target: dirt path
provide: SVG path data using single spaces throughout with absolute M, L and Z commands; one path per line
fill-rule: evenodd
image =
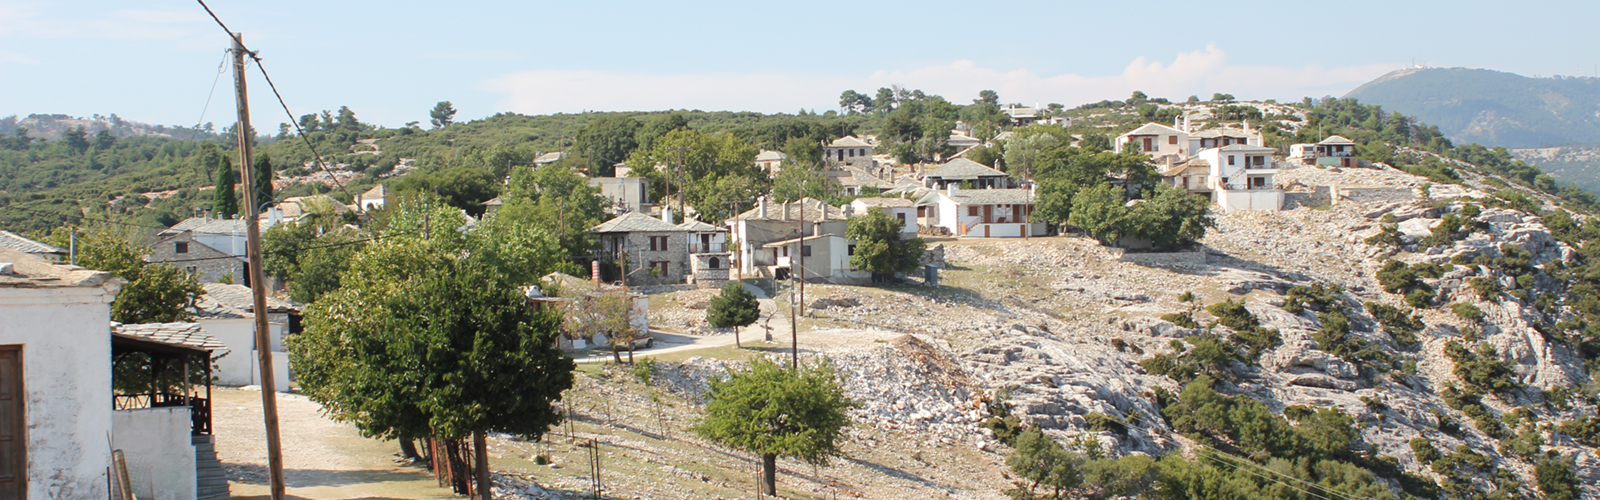
M 438 487 L 435 479 L 424 469 L 398 463 L 395 458 L 398 443 L 363 438 L 353 426 L 329 420 L 320 414 L 320 406 L 299 394 L 281 394 L 277 397 L 286 483 L 290 497 L 309 499 L 382 498 L 438 499 L 455 498 L 448 489 Z M 261 395 L 259 391 L 219 388 L 214 391 L 213 417 L 219 458 L 228 474 L 232 498 L 268 498 L 267 461 Z

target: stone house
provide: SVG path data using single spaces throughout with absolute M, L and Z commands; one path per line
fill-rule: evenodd
M 917 205 L 915 200 L 898 197 L 867 197 L 854 199 L 848 206 L 850 210 L 846 215 L 850 217 L 858 217 L 866 215 L 871 208 L 881 208 L 890 218 L 897 219 L 902 223 L 901 239 L 909 239 L 917 237 L 919 225 Z
M 193 274 L 200 283 L 217 282 L 225 276 L 233 283 L 249 286 L 248 262 L 246 253 L 247 241 L 245 222 L 240 219 L 214 219 L 207 216 L 189 218 L 157 234 L 157 241 L 150 246 L 149 262 L 166 263 Z
M 755 165 L 770 176 L 774 176 L 781 171 L 783 161 L 787 159 L 787 155 L 780 151 L 774 151 L 762 149 L 755 158 Z
M 1010 180 L 1006 173 L 965 158 L 956 158 L 924 174 L 923 181 L 928 188 L 943 189 L 951 185 L 963 186 L 975 189 L 986 188 L 1003 188 L 1010 187 Z
M 36 256 L 51 261 L 65 261 L 70 258 L 68 250 L 35 241 L 7 231 L 0 230 L 0 248 L 5 248 Z
M 687 230 L 662 220 L 671 218 L 671 211 L 663 211 L 663 219 L 659 219 L 637 212 L 629 212 L 595 226 L 591 231 L 599 235 L 601 246 L 600 261 L 616 264 L 621 274 L 616 281 L 621 281 L 628 285 L 684 284 L 689 271 Z
M 385 207 L 390 195 L 388 188 L 382 184 L 380 184 L 357 196 L 354 204 L 359 212 L 368 212 Z
M 233 354 L 217 360 L 215 375 L 218 383 L 227 386 L 261 385 L 259 355 L 255 337 L 256 325 L 253 296 L 250 288 L 239 285 L 205 282 L 202 286 L 206 293 L 196 302 L 194 309 L 197 322 Z M 285 335 L 298 332 L 301 306 L 293 302 L 267 296 L 269 334 L 273 359 L 275 386 L 280 392 L 288 392 L 291 378 L 284 341 Z
M 648 179 L 641 177 L 619 176 L 617 177 L 592 177 L 587 180 L 589 186 L 600 189 L 599 195 L 612 203 L 607 208 L 609 213 L 637 212 L 649 212 L 654 205 L 650 200 Z M 497 209 L 499 197 L 494 199 Z
M 791 257 L 798 257 L 793 253 L 804 249 L 791 245 L 767 246 L 771 243 L 792 240 L 798 237 L 831 234 L 843 236 L 849 222 L 840 209 L 809 197 L 795 202 L 774 204 L 764 197 L 757 201 L 757 207 L 727 220 L 733 240 L 733 257 L 742 276 L 786 279 L 791 271 Z
M 728 230 L 694 219 L 689 219 L 677 226 L 686 232 L 689 269 L 688 282 L 694 284 L 699 288 L 719 288 L 728 280 L 732 264 L 728 243 Z
M 831 164 L 840 165 L 847 165 L 872 171 L 876 166 L 872 157 L 874 146 L 863 140 L 854 136 L 845 136 L 830 143 L 823 148 L 825 161 Z

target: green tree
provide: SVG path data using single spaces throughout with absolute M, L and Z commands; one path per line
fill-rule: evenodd
M 707 310 L 707 322 L 716 328 L 733 328 L 737 346 L 743 347 L 739 345 L 738 328 L 753 324 L 759 317 L 759 303 L 755 296 L 747 289 L 743 283 L 736 281 L 729 281 L 722 289 L 720 294 L 712 299 Z
M 771 193 L 774 201 L 781 203 L 788 203 L 807 197 L 820 200 L 832 200 L 837 197 L 838 191 L 835 183 L 829 182 L 819 163 L 796 162 L 792 156 L 785 163 L 784 167 L 773 179 Z
M 539 167 L 518 167 L 512 170 L 506 193 L 501 196 L 503 206 L 492 218 L 512 219 L 543 228 L 555 237 L 566 256 L 588 255 L 599 241 L 588 229 L 606 220 L 605 208 L 608 200 L 600 196 L 598 188 L 590 186 L 587 179 L 560 162 Z
M 522 288 L 537 283 L 537 274 L 548 271 L 557 251 L 553 238 L 537 230 L 509 231 L 504 228 L 478 227 L 456 237 L 425 238 L 413 233 L 393 232 L 357 254 L 339 289 L 314 302 L 306 311 L 304 332 L 289 339 L 290 361 L 304 392 L 336 420 L 353 423 L 365 436 L 387 439 L 407 439 L 434 436 L 453 442 L 495 431 L 535 439 L 562 419 L 554 404 L 572 384 L 574 364 L 554 344 L 562 322 L 558 311 L 529 308 Z M 426 215 L 443 219 L 452 213 L 436 202 L 401 205 L 401 220 L 413 220 Z M 443 227 L 456 227 L 465 222 L 456 211 L 454 221 L 438 220 Z M 519 263 L 546 263 L 544 269 L 516 269 Z M 458 492 L 465 491 L 464 473 L 455 485 Z
M 1573 459 L 1556 455 L 1552 452 L 1551 456 L 1542 457 L 1535 466 L 1535 475 L 1539 491 L 1543 493 L 1548 500 L 1578 500 L 1581 496 L 1580 487 L 1581 483 L 1573 468 Z
M 239 203 L 235 188 L 238 177 L 232 166 L 231 161 L 225 156 L 221 156 L 216 165 L 213 194 L 212 209 L 216 216 L 225 218 L 240 214 Z
M 1000 99 L 998 93 L 993 90 L 983 90 L 979 92 L 979 98 L 974 100 L 974 104 L 988 104 L 996 106 L 1000 105 Z
M 636 148 L 648 150 L 654 148 L 656 139 L 674 131 L 688 128 L 688 119 L 682 113 L 672 112 L 654 116 L 647 120 L 637 132 Z M 638 164 L 630 161 L 629 165 L 637 165 L 636 170 L 650 167 L 650 164 Z
M 256 156 L 252 170 L 255 195 L 254 201 L 258 206 L 253 208 L 259 210 L 261 206 L 274 201 L 274 193 L 273 182 L 275 175 L 270 156 L 264 152 Z
M 638 145 L 637 132 L 642 128 L 642 124 L 631 116 L 617 115 L 605 115 L 588 123 L 578 133 L 573 148 L 586 163 L 586 169 L 593 177 L 611 177 L 615 175 L 615 164 L 626 160 Z
M 96 149 L 103 151 L 111 149 L 116 144 L 116 137 L 108 130 L 102 129 L 95 134 L 94 144 Z
M 43 242 L 65 248 L 71 245 L 72 231 L 78 231 L 75 247 L 78 266 L 103 271 L 126 281 L 111 306 L 111 321 L 131 324 L 161 322 L 187 321 L 192 319 L 191 309 L 197 299 L 206 292 L 192 276 L 168 264 L 145 264 L 143 248 L 137 243 L 138 234 L 105 228 L 89 228 L 85 229 L 62 227 L 43 238 Z
M 337 115 L 337 126 L 339 129 L 356 131 L 362 129 L 363 125 L 357 120 L 353 111 L 347 106 L 341 106 Z M 451 116 L 454 114 L 452 109 Z
M 850 420 L 847 411 L 860 405 L 845 395 L 832 366 L 825 361 L 791 370 L 784 369 L 769 358 L 758 358 L 743 372 L 729 372 L 727 379 L 713 379 L 708 390 L 704 419 L 693 429 L 699 436 L 716 443 L 762 455 L 763 485 L 767 495 L 776 495 L 776 461 L 779 456 L 793 458 L 815 465 L 825 465 L 831 457 L 842 454 L 839 448 Z
M 83 126 L 79 126 L 74 128 L 70 128 L 62 132 L 61 137 L 61 141 L 71 150 L 80 154 L 86 151 L 90 145 L 86 132 Z
M 483 215 L 485 208 L 482 203 L 499 195 L 502 187 L 502 179 L 487 168 L 457 167 L 424 172 L 414 172 L 391 184 L 391 188 L 398 193 L 412 192 L 438 195 L 451 205 L 466 211 L 473 216 Z
M 856 248 L 850 259 L 850 266 L 873 274 L 874 280 L 880 282 L 894 274 L 915 271 L 927 245 L 922 238 L 901 239 L 901 235 L 905 222 L 892 218 L 880 207 L 871 207 L 865 215 L 851 218 L 846 229 L 846 238 L 855 241 Z
M 1005 460 L 1010 469 L 1019 476 L 1029 481 L 1028 488 L 1028 497 L 1032 496 L 1033 490 L 1041 486 L 1052 488 L 1054 492 L 1051 498 L 1062 498 L 1062 492 L 1075 490 L 1084 482 L 1080 467 L 1084 460 L 1082 456 L 1068 451 L 1052 438 L 1035 427 L 1027 430 L 1017 437 L 1013 453 Z
M 1084 230 L 1087 234 L 1105 245 L 1114 245 L 1124 235 L 1125 225 L 1123 220 L 1129 215 L 1120 190 L 1108 184 L 1099 184 L 1077 192 L 1073 198 L 1071 211 L 1066 223 Z
M 1215 227 L 1215 222 L 1209 212 L 1209 199 L 1191 194 L 1185 189 L 1158 182 L 1154 188 L 1154 197 L 1133 206 L 1124 221 L 1123 234 L 1148 240 L 1154 248 L 1161 250 L 1176 250 L 1193 245 L 1204 237 L 1208 228 Z
M 453 118 L 457 111 L 453 106 L 450 101 L 440 101 L 430 112 L 430 122 L 434 128 L 439 128 L 447 126 L 453 122 Z
M 1014 138 L 1005 142 L 1005 170 L 1014 177 L 1021 179 L 1028 180 L 1033 178 L 1035 162 L 1043 151 L 1060 142 L 1053 134 L 1037 133 Z

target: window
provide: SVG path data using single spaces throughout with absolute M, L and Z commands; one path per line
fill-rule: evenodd
M 1266 164 L 1264 163 L 1265 157 L 1263 156 L 1255 156 L 1254 159 L 1254 164 L 1257 166 L 1263 166 Z
M 1228 165 L 1231 166 L 1235 165 L 1235 156 L 1233 155 L 1229 155 L 1227 161 Z
M 175 246 L 174 251 L 176 253 L 183 254 L 188 253 L 188 246 L 187 242 L 175 242 Z
M 898 220 L 902 223 L 903 226 L 906 221 L 906 215 L 904 212 L 895 213 Z
M 809 245 L 802 245 L 801 250 L 802 257 L 807 257 L 811 256 L 812 252 L 812 247 Z
M 651 251 L 664 251 L 668 250 L 668 236 L 650 236 L 649 238 Z
M 968 216 L 972 216 L 975 217 L 979 215 L 979 208 L 976 206 L 968 206 Z
M 785 246 L 782 249 L 782 256 L 785 257 L 789 257 L 790 252 L 789 247 Z
M 847 246 L 847 255 L 853 256 L 856 248 L 856 245 L 852 244 Z
M 719 258 L 715 257 L 711 257 L 708 261 L 708 269 L 720 269 L 720 262 Z
M 854 149 L 849 149 L 848 152 L 850 157 L 855 157 L 856 155 L 856 150 Z
M 1168 144 L 1171 145 L 1177 145 L 1178 143 L 1178 137 L 1175 135 L 1171 136 L 1169 136 Z
M 867 151 L 867 150 L 863 148 L 863 149 L 860 150 L 860 156 L 864 156 L 862 157 L 868 156 Z

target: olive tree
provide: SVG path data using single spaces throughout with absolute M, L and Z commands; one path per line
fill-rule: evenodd
M 711 381 L 703 421 L 694 427 L 696 434 L 719 444 L 759 454 L 762 458 L 762 483 L 767 495 L 776 495 L 776 459 L 781 456 L 798 459 L 813 465 L 826 465 L 830 458 L 841 454 L 839 447 L 850 419 L 846 412 L 859 404 L 846 396 L 831 365 L 822 362 L 788 371 L 770 359 L 762 358 L 753 362 L 746 372 L 728 372 L 728 379 Z

